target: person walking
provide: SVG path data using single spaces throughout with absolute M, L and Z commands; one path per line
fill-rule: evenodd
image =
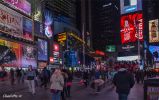
M 10 70 L 10 79 L 11 85 L 14 85 L 15 79 L 15 73 L 12 67 Z
M 63 91 L 61 93 L 62 100 L 66 100 L 67 92 L 67 85 L 66 85 L 68 78 L 68 73 L 67 75 L 65 68 L 64 70 L 63 68 L 62 73 L 64 80 L 64 84 Z
M 62 89 L 63 91 L 64 83 L 64 78 L 62 74 L 60 69 L 55 69 L 55 70 L 50 79 L 51 84 L 50 88 L 52 95 L 52 100 L 60 100 L 61 94 Z
M 27 81 L 30 93 L 31 92 L 34 96 L 35 94 L 35 80 L 36 74 L 32 67 L 32 65 L 29 65 L 28 70 L 27 74 L 26 72 Z
M 21 71 L 18 67 L 16 70 L 17 83 L 19 84 L 21 79 L 22 73 L 21 75 Z
M 24 80 L 25 74 L 24 70 L 21 68 L 21 83 L 24 84 Z
M 116 73 L 113 79 L 113 82 L 116 87 L 116 92 L 118 93 L 119 99 L 120 100 L 127 100 L 130 90 L 133 86 L 135 82 L 134 79 L 133 75 L 130 73 L 129 74 L 125 68 L 120 68 L 122 69 L 119 69 L 118 73 Z
M 67 97 L 71 97 L 71 89 L 73 77 L 73 74 L 68 70 L 67 69 L 68 79 L 66 84 L 67 90 L 66 88 L 67 92 Z
M 89 86 L 88 85 L 88 73 L 86 69 L 83 74 L 83 79 L 85 87 Z
M 47 85 L 49 81 L 48 81 L 50 74 L 49 76 L 49 72 L 45 66 L 44 69 L 43 68 L 41 75 L 42 73 L 41 77 L 42 75 L 42 84 L 40 86 L 42 87 L 43 85 L 46 89 L 47 87 Z

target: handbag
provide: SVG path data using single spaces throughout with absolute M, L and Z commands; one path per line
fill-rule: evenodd
M 66 86 L 72 86 L 72 82 L 68 82 L 67 81 Z

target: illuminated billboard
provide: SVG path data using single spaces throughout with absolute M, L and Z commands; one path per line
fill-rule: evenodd
M 48 54 L 47 50 L 48 48 L 47 41 L 40 39 L 38 39 L 38 60 L 40 60 L 47 61 L 48 59 Z
M 23 38 L 27 40 L 33 41 L 32 26 L 33 28 L 32 24 L 33 26 L 32 21 L 32 20 L 25 17 L 23 17 Z
M 31 4 L 26 0 L 3 0 L 4 2 L 8 4 L 12 7 L 19 10 L 24 13 L 28 15 L 31 15 Z
M 159 29 L 159 25 L 158 22 L 159 24 L 158 19 L 155 20 L 150 20 L 149 23 L 149 42 L 151 43 L 155 42 L 159 42 L 159 32 L 158 27 Z
M 28 67 L 28 65 L 32 65 L 33 67 L 37 67 L 36 55 L 36 51 L 37 51 L 35 48 L 35 47 L 28 45 L 24 45 L 23 43 L 22 48 L 22 67 Z
M 0 39 L 0 64 L 7 67 L 13 66 L 14 67 L 20 67 L 21 65 L 21 45 L 15 42 L 12 42 Z
M 23 16 L 20 14 L 9 8 L 8 8 L 5 6 L 1 4 L 0 5 L 0 31 L 4 33 L 8 34 L 15 37 L 22 38 L 23 28 Z
M 139 40 L 142 41 L 143 41 L 143 17 L 141 13 L 137 13 L 133 14 L 130 14 L 122 16 L 121 15 L 120 25 L 121 29 L 120 32 L 122 44 L 126 43 L 135 42 L 138 40 L 138 34 L 139 36 Z
M 53 26 L 53 15 L 52 11 L 48 10 L 45 10 L 44 17 L 45 21 L 44 25 L 45 23 L 45 35 L 49 38 L 51 38 L 53 35 L 53 28 L 52 30 Z
M 157 54 L 158 56 L 159 52 L 159 46 L 154 46 L 150 45 L 149 48 L 149 50 L 153 56 L 154 55 Z M 159 56 L 156 58 L 155 56 L 154 61 L 159 61 Z
M 142 0 L 120 0 L 120 2 L 121 14 L 124 14 L 133 12 L 137 11 L 142 10 Z

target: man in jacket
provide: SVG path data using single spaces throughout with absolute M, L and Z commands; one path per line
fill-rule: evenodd
M 129 93 L 131 88 L 133 87 L 134 83 L 135 83 L 134 78 L 132 74 L 128 72 L 127 71 L 125 68 L 121 68 L 117 74 L 115 74 L 113 81 L 113 82 L 116 87 L 116 92 L 117 92 L 119 96 L 119 100 L 127 100 L 128 96 Z

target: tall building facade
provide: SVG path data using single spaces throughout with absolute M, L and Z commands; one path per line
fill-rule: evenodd
M 91 7 L 92 23 L 92 37 L 93 47 L 95 50 L 98 49 L 104 51 L 105 51 L 106 44 L 107 45 L 116 45 L 114 44 L 118 43 L 119 37 L 119 18 L 120 13 L 119 4 L 118 0 L 117 1 L 111 0 L 91 0 Z

